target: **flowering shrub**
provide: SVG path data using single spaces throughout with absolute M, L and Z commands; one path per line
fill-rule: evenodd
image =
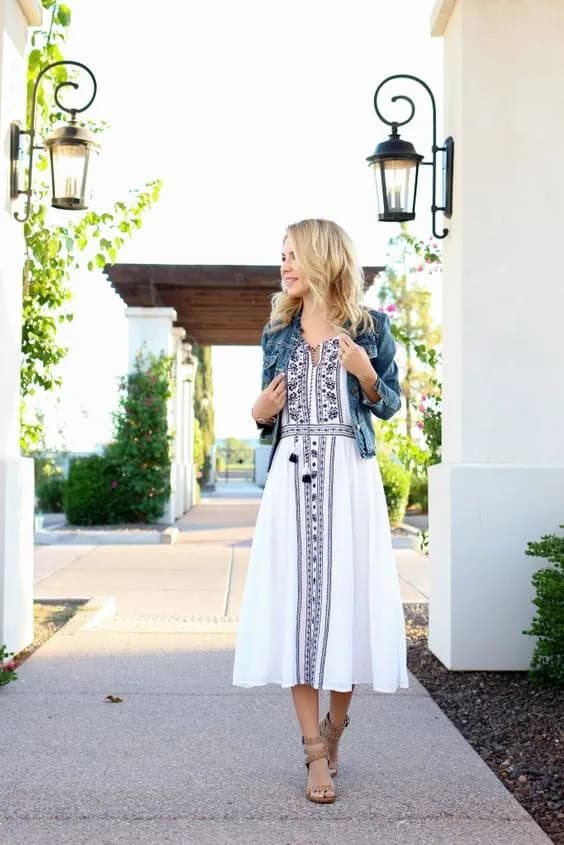
M 441 459 L 442 433 L 441 390 L 441 385 L 437 380 L 433 379 L 436 390 L 432 395 L 423 394 L 417 408 L 422 417 L 416 423 L 417 427 L 422 431 L 428 450 L 428 456 L 427 465 L 439 463 Z
M 113 522 L 154 522 L 161 517 L 171 490 L 170 476 L 171 470 L 171 445 L 172 437 L 168 430 L 167 402 L 173 392 L 172 369 L 173 359 L 162 354 L 158 357 L 143 350 L 137 355 L 133 371 L 120 382 L 121 394 L 119 409 L 114 415 L 116 439 L 106 451 L 106 455 L 116 468 L 109 483 L 112 495 Z
M 15 670 L 18 664 L 15 660 L 9 658 L 13 657 L 14 652 L 7 652 L 5 644 L 0 644 L 0 686 L 5 685 L 10 682 L 16 680 L 18 676 Z

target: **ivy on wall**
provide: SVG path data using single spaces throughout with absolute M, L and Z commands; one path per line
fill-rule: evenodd
M 100 213 L 89 211 L 77 217 L 76 222 L 54 225 L 47 221 L 48 184 L 39 183 L 34 191 L 30 218 L 24 223 L 25 255 L 23 275 L 22 355 L 21 368 L 21 450 L 27 455 L 40 444 L 43 432 L 42 418 L 29 409 L 27 399 L 39 389 L 51 390 L 62 384 L 56 369 L 68 352 L 68 348 L 61 346 L 57 340 L 58 325 L 73 319 L 71 307 L 72 291 L 69 284 L 72 272 L 85 267 L 89 270 L 102 269 L 106 263 L 114 263 L 126 237 L 131 237 L 142 225 L 143 216 L 159 198 L 162 182 L 158 179 L 147 182 L 141 189 L 132 190 L 127 200 L 115 202 L 112 208 Z M 68 5 L 51 0 L 42 0 L 43 7 L 49 14 L 49 29 L 34 31 L 32 38 L 32 48 L 28 58 L 27 93 L 28 126 L 31 122 L 32 91 L 38 72 L 48 64 L 65 59 L 61 50 L 71 22 L 71 11 Z M 66 67 L 57 67 L 44 77 L 38 90 L 36 120 L 38 136 L 47 133 L 53 123 L 68 119 L 68 115 L 53 110 L 55 86 L 69 78 Z M 47 155 L 40 152 L 35 164 L 39 171 L 46 171 L 48 166 Z M 106 125 L 87 123 L 92 132 L 102 132 Z

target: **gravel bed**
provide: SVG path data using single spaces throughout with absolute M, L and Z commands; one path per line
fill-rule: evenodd
M 408 667 L 438 705 L 501 781 L 556 845 L 564 845 L 564 690 L 536 687 L 528 681 L 526 672 L 512 671 L 449 671 L 427 647 L 428 635 L 428 606 L 424 604 L 404 604 L 408 650 Z

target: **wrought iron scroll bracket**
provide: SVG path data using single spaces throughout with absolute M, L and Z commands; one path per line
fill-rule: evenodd
M 71 60 L 61 60 L 49 64 L 40 71 L 35 81 L 32 95 L 31 118 L 31 125 L 29 129 L 23 131 L 17 122 L 12 122 L 10 138 L 12 167 L 11 176 L 11 196 L 13 200 L 19 195 L 25 195 L 26 198 L 23 213 L 16 212 L 14 216 L 19 223 L 29 220 L 31 203 L 33 164 L 34 151 L 43 149 L 43 145 L 35 145 L 36 110 L 38 89 L 43 77 L 55 67 L 65 65 L 81 68 L 88 74 L 92 82 L 93 90 L 90 98 L 85 105 L 80 108 L 64 106 L 59 97 L 59 92 L 66 87 L 71 87 L 76 90 L 80 88 L 79 83 L 69 80 L 64 80 L 57 85 L 54 92 L 54 99 L 58 108 L 70 114 L 72 124 L 76 119 L 76 115 L 88 109 L 96 97 L 97 89 L 97 83 L 94 75 L 90 69 L 83 63 Z M 17 162 L 20 145 L 20 138 L 24 135 L 29 135 L 30 139 L 29 144 L 27 182 L 25 189 L 19 190 L 17 183 Z
M 434 96 L 429 86 L 422 80 L 414 75 L 406 74 L 395 74 L 384 79 L 378 86 L 374 95 L 374 108 L 380 120 L 392 127 L 392 131 L 396 131 L 398 127 L 409 123 L 415 115 L 415 105 L 412 99 L 406 95 L 400 94 L 391 97 L 391 102 L 403 101 L 408 103 L 410 107 L 410 113 L 404 121 L 389 120 L 383 115 L 378 105 L 378 97 L 383 86 L 392 80 L 405 79 L 419 83 L 426 91 L 430 97 L 432 110 L 432 132 L 431 161 L 421 161 L 422 165 L 432 166 L 432 228 L 434 237 L 440 239 L 445 238 L 449 230 L 444 228 L 441 234 L 436 231 L 436 212 L 442 212 L 445 217 L 449 218 L 452 213 L 452 186 L 454 142 L 451 136 L 446 139 L 443 146 L 437 145 L 437 132 L 436 105 Z M 438 207 L 436 183 L 437 159 L 437 153 L 444 153 L 443 164 L 445 192 L 444 205 Z

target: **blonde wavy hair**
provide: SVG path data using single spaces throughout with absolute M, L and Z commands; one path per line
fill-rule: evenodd
M 352 337 L 373 327 L 373 321 L 366 306 L 362 305 L 365 280 L 363 269 L 358 261 L 352 240 L 342 227 L 328 219 L 305 219 L 286 226 L 286 232 L 292 239 L 296 258 L 307 276 L 314 303 L 326 302 L 327 318 Z M 291 296 L 282 290 L 271 296 L 271 311 L 269 321 L 269 331 L 275 331 L 287 326 L 302 307 L 302 299 Z

